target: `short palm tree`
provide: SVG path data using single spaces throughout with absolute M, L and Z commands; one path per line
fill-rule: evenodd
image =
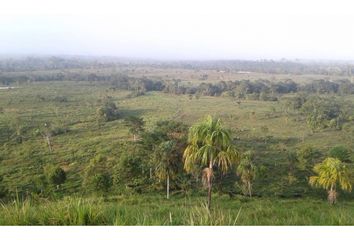
M 255 172 L 256 168 L 252 162 L 252 152 L 248 151 L 244 153 L 243 152 L 240 163 L 237 168 L 236 171 L 237 175 L 241 178 L 242 183 L 249 197 L 252 197 L 252 182 L 255 178 Z
M 210 210 L 211 202 L 211 197 L 213 174 L 213 168 L 216 167 L 223 173 L 225 173 L 240 159 L 237 151 L 232 143 L 231 139 L 230 132 L 222 126 L 220 119 L 215 119 L 210 116 L 208 116 L 204 121 L 195 125 L 190 128 L 188 138 L 188 145 L 185 150 L 183 155 L 184 161 L 184 167 L 187 172 L 192 172 L 195 168 L 199 166 L 203 167 L 202 175 L 203 177 L 203 181 L 208 189 L 208 207 Z
M 313 170 L 318 176 L 311 176 L 308 183 L 312 186 L 324 188 L 328 191 L 328 200 L 330 204 L 334 204 L 336 202 L 337 194 L 336 189 L 338 184 L 342 190 L 351 192 L 352 188 L 350 179 L 349 172 L 345 164 L 343 164 L 340 160 L 336 158 L 328 157 L 321 163 L 315 165 Z

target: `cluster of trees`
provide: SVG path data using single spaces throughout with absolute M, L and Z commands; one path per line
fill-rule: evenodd
M 29 72 L 5 72 L 0 73 L 0 85 L 6 85 L 42 81 L 76 81 L 99 82 L 104 82 L 114 89 L 132 90 L 132 96 L 138 96 L 150 91 L 161 91 L 173 94 L 181 94 L 215 96 L 229 96 L 241 99 L 246 99 L 270 101 L 276 101 L 281 94 L 302 92 L 303 93 L 330 94 L 338 94 L 343 95 L 350 94 L 354 94 L 354 84 L 348 79 L 343 78 L 342 80 L 331 81 L 322 79 L 309 81 L 303 84 L 296 83 L 290 79 L 279 82 L 275 82 L 268 80 L 260 79 L 256 81 L 243 80 L 239 81 L 221 81 L 217 83 L 207 83 L 203 82 L 198 85 L 190 85 L 184 84 L 179 80 L 154 80 L 144 77 L 132 77 L 125 74 L 108 71 L 93 71 L 88 68 L 90 65 L 85 69 L 85 61 L 81 65 L 77 66 L 73 63 L 68 63 L 68 67 L 73 64 L 73 70 L 68 70 L 62 71 L 58 70 L 39 72 L 41 71 Z M 65 59 L 61 59 L 53 58 L 48 64 L 54 62 L 53 69 L 65 69 Z M 84 70 L 79 72 L 74 68 L 81 66 Z M 90 62 L 95 66 L 101 64 Z M 200 81 L 206 79 L 204 74 Z M 30 61 L 36 62 L 35 59 Z M 78 60 L 71 60 L 75 62 Z
M 185 192 L 189 190 L 197 190 L 206 187 L 208 194 L 207 202 L 210 209 L 214 182 L 219 191 L 218 185 L 222 185 L 225 180 L 229 188 L 220 191 L 237 193 L 236 186 L 242 194 L 252 197 L 253 191 L 252 185 L 256 178 L 259 171 L 257 165 L 254 161 L 254 154 L 250 151 L 241 152 L 233 142 L 230 131 L 222 125 L 220 119 L 209 117 L 189 128 L 182 123 L 170 121 L 159 121 L 152 131 L 145 131 L 143 119 L 136 117 L 128 117 L 125 121 L 130 130 L 131 134 L 135 135 L 134 140 L 123 147 L 122 152 L 117 162 L 109 164 L 106 158 L 99 156 L 91 160 L 86 170 L 83 181 L 87 189 L 91 188 L 98 192 L 109 192 L 113 186 L 123 191 L 129 189 L 141 193 L 151 190 L 166 189 L 166 198 L 169 199 L 171 189 L 175 192 Z M 302 178 L 312 186 L 324 188 L 328 191 L 328 201 L 332 204 L 336 203 L 337 189 L 341 188 L 345 191 L 351 191 L 351 181 L 349 168 L 350 156 L 349 150 L 342 146 L 337 146 L 331 149 L 323 162 L 317 160 L 323 156 L 311 147 L 303 147 L 294 153 L 290 152 L 288 157 L 289 165 L 288 178 L 289 182 Z
M 165 189 L 168 200 L 172 193 L 181 193 L 196 192 L 203 188 L 207 189 L 208 205 L 210 209 L 212 192 L 216 189 L 221 192 L 231 194 L 240 193 L 246 196 L 252 197 L 254 193 L 253 185 L 257 178 L 261 183 L 262 174 L 266 169 L 254 160 L 254 153 L 250 151 L 242 151 L 237 148 L 229 130 L 223 126 L 220 120 L 210 117 L 189 127 L 180 122 L 170 121 L 159 121 L 149 132 L 145 127 L 145 123 L 142 118 L 134 116 L 124 118 L 124 124 L 128 127 L 133 139 L 119 144 L 119 154 L 113 156 L 102 154 L 97 154 L 87 163 L 82 172 L 81 179 L 83 192 L 88 194 L 95 193 L 101 194 L 134 192 L 141 193 Z M 338 189 L 340 188 L 345 191 L 351 191 L 351 181 L 349 168 L 350 158 L 350 151 L 342 146 L 336 146 L 330 150 L 323 162 L 317 160 L 324 157 L 311 147 L 304 147 L 288 154 L 288 188 L 297 187 L 293 183 L 299 180 L 303 183 L 308 181 L 311 186 L 325 188 L 328 192 L 328 199 L 331 204 L 336 203 Z M 67 181 L 67 172 L 63 166 L 44 165 L 42 173 L 34 176 L 31 183 L 26 187 L 26 191 L 43 196 L 59 196 L 65 192 L 61 187 Z M 9 193 L 0 175 L 0 197 L 5 197 Z
M 116 120 L 117 119 L 120 117 L 120 114 L 117 106 L 110 97 L 106 97 L 108 98 L 103 99 L 101 104 L 102 104 L 99 108 L 98 107 L 96 112 L 97 116 L 97 119 L 98 123 L 99 123 Z
M 187 86 L 180 84 L 180 82 L 176 80 L 163 84 L 163 91 L 168 93 L 179 94 L 197 94 L 209 96 L 228 96 L 235 97 L 239 99 L 245 99 L 269 101 L 276 101 L 280 95 L 291 93 L 321 94 L 336 94 L 345 95 L 354 93 L 354 84 L 347 80 L 334 81 L 322 80 L 314 80 L 304 84 L 299 84 L 289 79 L 281 82 L 274 82 L 267 80 L 263 80 L 251 81 L 247 80 L 233 81 L 221 81 L 217 83 L 202 83 L 197 86 Z
M 289 113 L 294 112 L 300 114 L 304 114 L 306 117 L 306 121 L 309 127 L 313 132 L 319 130 L 327 128 L 335 129 L 339 130 L 342 129 L 343 125 L 354 120 L 354 115 L 353 106 L 351 102 L 340 100 L 334 97 L 322 96 L 311 96 L 304 94 L 298 94 L 291 97 L 287 97 L 282 100 L 286 112 Z

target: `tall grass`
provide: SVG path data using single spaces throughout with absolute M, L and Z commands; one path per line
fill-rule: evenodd
M 335 206 L 330 206 L 324 201 L 309 199 L 290 200 L 270 199 L 229 199 L 225 197 L 216 197 L 211 211 L 206 206 L 203 198 L 197 197 L 166 200 L 159 196 L 145 196 L 137 195 L 128 197 L 118 197 L 113 199 L 68 197 L 54 202 L 45 201 L 35 202 L 31 200 L 15 200 L 11 203 L 0 205 L 0 225 L 150 225 L 257 225 L 354 225 L 354 218 L 352 211 L 354 203 L 344 202 L 339 203 Z

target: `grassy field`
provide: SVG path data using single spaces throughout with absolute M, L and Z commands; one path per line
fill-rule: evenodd
M 226 196 L 214 196 L 214 208 L 210 211 L 206 208 L 204 197 L 177 197 L 167 200 L 162 197 L 145 195 L 131 196 L 124 195 L 108 199 L 98 198 L 65 198 L 60 201 L 33 203 L 29 200 L 0 206 L 0 225 L 158 225 L 232 225 L 354 225 L 354 218 L 352 212 L 348 209 L 353 209 L 354 203 L 345 201 L 331 207 L 323 200 L 304 199 L 288 200 L 271 198 L 251 199 L 241 197 L 231 199 Z
M 325 154 L 333 146 L 344 145 L 352 150 L 354 146 L 352 129 L 342 131 L 326 130 L 311 134 L 304 119 L 295 113 L 285 114 L 281 101 L 273 102 L 244 100 L 239 104 L 227 97 L 212 97 L 202 96 L 198 99 L 182 95 L 165 94 L 161 92 L 149 92 L 145 95 L 131 98 L 128 91 L 112 90 L 109 85 L 104 84 L 80 82 L 43 82 L 23 85 L 16 89 L 0 90 L 0 174 L 4 176 L 4 181 L 12 193 L 29 186 L 42 167 L 47 164 L 57 164 L 64 168 L 67 173 L 67 180 L 61 189 L 67 196 L 62 199 L 54 201 L 42 200 L 28 200 L 3 204 L 0 208 L 0 225 L 185 225 L 352 225 L 354 221 L 352 211 L 354 204 L 348 200 L 354 196 L 350 193 L 341 193 L 341 201 L 335 206 L 329 206 L 325 200 L 325 191 L 311 190 L 315 195 L 311 195 L 305 179 L 301 184 L 310 196 L 297 199 L 282 199 L 278 197 L 290 186 L 280 184 L 286 177 L 286 173 L 282 172 L 286 166 L 286 157 L 288 152 L 309 144 Z M 109 96 L 115 102 L 124 117 L 132 115 L 143 117 L 146 123 L 146 128 L 151 129 L 158 120 L 178 120 L 190 125 L 209 114 L 220 117 L 226 126 L 232 129 L 236 145 L 241 150 L 254 150 L 256 164 L 266 167 L 267 171 L 262 177 L 257 178 L 254 186 L 256 195 L 264 197 L 249 199 L 240 196 L 230 199 L 227 195 L 215 196 L 215 205 L 210 213 L 204 205 L 204 196 L 183 197 L 179 195 L 174 196 L 170 201 L 164 200 L 161 192 L 154 195 L 113 195 L 105 199 L 88 197 L 78 197 L 82 191 L 82 173 L 91 158 L 103 153 L 109 160 L 119 157 L 119 143 L 133 140 L 122 119 L 99 125 L 96 119 L 96 111 L 102 99 Z M 65 128 L 66 132 L 52 137 L 53 151 L 49 151 L 45 141 L 35 130 L 41 128 L 46 123 Z M 13 134 L 5 131 L 8 126 L 21 138 L 21 142 L 14 141 Z M 352 96 L 348 99 L 354 101 Z M 64 97 L 64 101 L 59 100 Z

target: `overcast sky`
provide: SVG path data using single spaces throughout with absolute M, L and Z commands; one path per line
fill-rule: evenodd
M 92 0 L 2 0 L 0 8 L 0 54 L 40 54 L 95 55 L 142 58 L 169 59 L 278 59 L 282 58 L 354 60 L 354 4 L 344 0 L 292 0 L 251 0 L 237 1 L 217 0 L 213 1 L 173 0 L 130 0 L 124 1 Z

